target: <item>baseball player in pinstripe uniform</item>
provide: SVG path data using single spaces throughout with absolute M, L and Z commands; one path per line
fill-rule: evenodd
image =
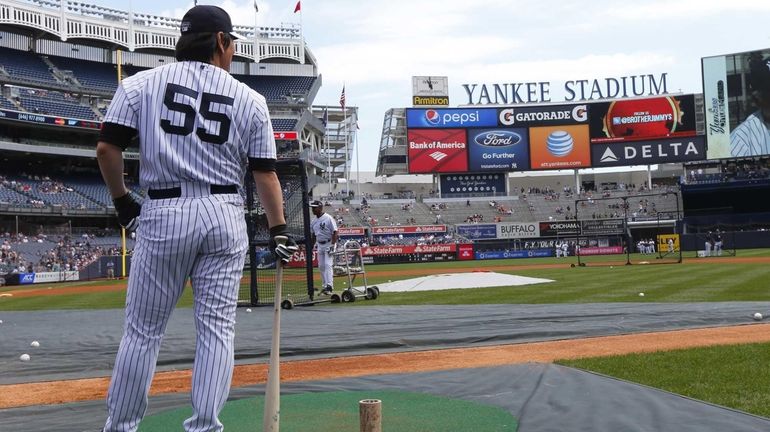
M 750 77 L 749 81 L 752 91 L 752 98 L 758 109 L 732 131 L 730 135 L 731 154 L 738 157 L 770 154 L 770 57 L 762 59 L 760 55 L 755 53 L 749 56 Z
M 311 242 L 317 245 L 318 266 L 322 281 L 322 294 L 331 294 L 333 290 L 333 255 L 338 239 L 338 232 L 336 223 L 333 217 L 323 211 L 323 204 L 318 200 L 310 202 L 310 206 L 313 213 L 317 218 L 311 224 Z
M 184 15 L 175 54 L 178 62 L 138 73 L 120 83 L 105 117 L 97 148 L 99 167 L 114 201 L 120 224 L 129 229 L 139 227 L 127 292 L 125 325 L 108 393 L 108 417 L 103 431 L 135 431 L 146 411 L 148 392 L 166 325 L 189 277 L 193 289 L 196 343 L 191 396 L 193 415 L 183 423 L 185 431 L 222 431 L 218 415 L 229 394 L 234 360 L 234 329 L 237 295 L 248 244 L 241 191 L 247 165 L 252 174 L 270 226 L 272 252 L 285 262 L 298 248 L 286 231 L 281 187 L 275 171 L 276 149 L 265 98 L 228 74 L 235 47 L 230 18 L 224 10 L 213 6 L 195 6 Z M 148 198 L 141 207 L 129 194 L 123 181 L 123 151 L 136 136 L 140 146 L 140 185 L 148 190 Z M 276 246 L 275 237 L 281 234 L 290 238 L 285 245 Z

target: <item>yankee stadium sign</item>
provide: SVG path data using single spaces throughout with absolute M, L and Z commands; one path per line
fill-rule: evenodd
M 662 73 L 657 77 L 651 74 L 626 76 L 587 80 L 586 79 L 565 81 L 561 88 L 563 91 L 562 100 L 568 102 L 650 96 L 667 94 L 667 73 Z M 551 82 L 513 82 L 511 83 L 476 83 L 462 84 L 467 100 L 467 105 L 502 105 L 557 102 L 552 100 L 551 92 L 552 86 Z

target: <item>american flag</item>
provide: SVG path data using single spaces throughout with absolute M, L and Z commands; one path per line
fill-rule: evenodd
M 345 90 L 345 86 L 343 86 L 339 102 L 344 112 L 345 108 L 346 102 Z

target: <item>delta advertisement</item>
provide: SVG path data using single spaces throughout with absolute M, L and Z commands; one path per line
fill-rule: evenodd
M 592 144 L 591 149 L 593 167 L 605 167 L 639 165 L 648 165 L 662 163 L 682 162 L 704 160 L 706 156 L 706 142 L 704 136 L 694 136 L 687 138 L 658 139 L 653 141 L 633 141 L 625 142 Z
M 497 171 L 529 171 L 529 153 L 528 130 L 524 128 L 496 128 L 492 129 L 468 129 L 469 163 L 469 170 L 474 172 Z
M 437 173 L 468 172 L 468 167 L 466 133 L 465 129 L 442 129 L 438 130 L 424 129 L 412 129 L 407 131 L 408 147 L 408 170 L 410 174 L 425 173 Z
M 500 194 L 505 194 L 507 190 L 506 185 L 507 175 L 504 173 L 496 173 L 494 174 L 462 174 L 440 175 L 439 185 L 442 197 L 460 197 L 467 196 L 471 194 L 478 196 Z

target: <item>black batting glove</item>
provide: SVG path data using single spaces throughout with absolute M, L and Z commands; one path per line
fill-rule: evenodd
M 270 238 L 268 247 L 273 254 L 284 263 L 288 263 L 292 255 L 299 250 L 299 248 L 295 241 L 290 235 L 285 224 L 281 224 L 270 228 Z
M 141 211 L 141 205 L 132 197 L 130 193 L 126 193 L 126 194 L 113 200 L 114 206 L 117 212 L 119 224 L 127 230 L 132 231 L 137 230 L 139 223 L 139 218 Z

